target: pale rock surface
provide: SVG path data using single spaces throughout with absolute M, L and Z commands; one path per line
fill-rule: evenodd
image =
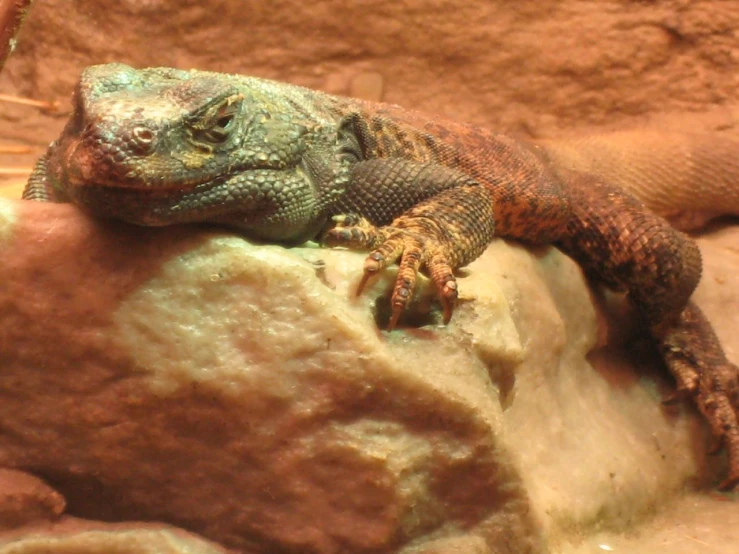
M 615 532 L 610 529 L 602 529 L 572 544 L 565 545 L 557 554 L 603 554 L 607 552 L 634 554 L 735 554 L 739 543 L 739 509 L 723 495 L 688 494 L 669 505 L 661 512 L 627 533 Z
M 172 527 L 146 523 L 124 524 L 107 524 L 76 519 L 67 517 L 62 521 L 46 529 L 29 528 L 17 533 L 0 534 L 0 554 L 198 554 L 227 554 L 227 550 L 193 535 Z
M 388 334 L 376 329 L 386 321 L 386 294 L 393 272 L 353 299 L 363 255 L 335 250 L 253 245 L 237 237 L 212 230 L 187 228 L 145 229 L 87 219 L 71 206 L 1 201 L 0 206 L 0 391 L 0 466 L 29 472 L 50 482 L 66 499 L 68 515 L 121 522 L 147 520 L 171 524 L 241 552 L 420 552 L 539 553 L 559 549 L 600 529 L 623 530 L 670 501 L 686 482 L 712 483 L 723 469 L 720 458 L 707 459 L 705 430 L 690 408 L 680 407 L 672 414 L 660 406 L 660 391 L 669 390 L 660 372 L 639 372 L 656 364 L 648 349 L 601 348 L 606 338 L 632 343 L 641 331 L 628 324 L 628 313 L 605 320 L 575 263 L 550 247 L 532 251 L 498 240 L 462 274 L 460 306 L 450 327 L 437 327 L 438 315 L 428 286 L 406 321 L 411 327 Z M 725 322 L 737 317 L 737 228 L 726 228 L 708 243 L 707 284 L 725 304 L 704 306 L 726 340 Z
M 368 310 L 346 304 L 346 283 L 337 294 L 316 277 L 318 268 L 277 246 L 254 247 L 237 237 L 176 228 L 160 231 L 89 221 L 70 206 L 17 203 L 4 206 L 0 354 L 0 386 L 5 398 L 1 406 L 0 466 L 29 469 L 53 481 L 75 516 L 112 520 L 141 519 L 177 523 L 225 545 L 248 551 L 295 549 L 307 552 L 388 551 L 433 533 L 447 535 L 484 526 L 489 539 L 498 531 L 511 536 L 512 551 L 538 553 L 540 540 L 527 498 L 509 452 L 496 439 L 503 423 L 495 389 L 487 377 L 485 365 L 455 345 L 455 336 L 431 333 L 423 340 L 396 333 L 388 340 L 378 333 Z M 490 343 L 501 343 L 502 362 L 517 356 L 516 332 L 508 315 Z M 504 298 L 499 294 L 497 311 L 505 311 Z M 444 363 L 429 364 L 446 351 Z

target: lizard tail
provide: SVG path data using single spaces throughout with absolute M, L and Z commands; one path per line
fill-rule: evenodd
M 726 134 L 677 133 L 664 131 L 634 130 L 599 134 L 580 138 L 535 141 L 556 168 L 596 174 L 611 184 L 619 186 L 639 199 L 652 211 L 666 218 L 676 227 L 683 230 L 695 229 L 704 225 L 708 220 L 721 215 L 739 215 L 739 140 Z

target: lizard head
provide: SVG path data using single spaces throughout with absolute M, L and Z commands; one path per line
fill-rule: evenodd
M 161 225 L 192 221 L 219 222 L 252 229 L 260 218 L 259 229 L 266 229 L 265 218 L 277 217 L 277 227 L 292 236 L 297 230 L 285 227 L 277 212 L 287 203 L 303 211 L 293 217 L 298 228 L 319 200 L 316 191 L 329 181 L 333 182 L 342 165 L 336 157 L 336 133 L 322 133 L 320 125 L 297 112 L 289 96 L 276 91 L 276 83 L 260 79 L 167 68 L 134 69 L 118 63 L 88 67 L 81 76 L 73 100 L 74 111 L 60 138 L 50 147 L 47 177 L 60 198 L 74 202 L 93 214 L 112 217 L 143 225 Z M 311 154 L 317 150 L 330 154 L 318 156 Z

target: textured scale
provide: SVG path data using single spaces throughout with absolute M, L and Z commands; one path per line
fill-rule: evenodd
M 539 143 L 552 164 L 576 171 L 608 176 L 609 183 L 620 187 L 637 197 L 654 212 L 666 218 L 678 228 L 688 230 L 702 227 L 709 219 L 725 214 L 739 214 L 739 187 L 736 182 L 739 171 L 738 141 L 728 135 L 699 133 L 673 133 L 659 132 L 652 129 L 641 129 L 553 141 L 543 141 Z
M 396 262 L 400 269 L 391 295 L 392 315 L 387 328 L 393 328 L 412 299 L 418 272 L 427 272 L 437 289 L 445 323 L 451 318 L 458 292 L 454 271 L 478 257 L 495 235 L 532 243 L 554 243 L 579 262 L 588 275 L 616 289 L 627 292 L 643 314 L 662 357 L 676 380 L 679 393 L 691 397 L 729 454 L 729 475 L 721 486 L 729 489 L 739 482 L 739 369 L 728 361 L 708 320 L 689 299 L 702 273 L 698 247 L 662 217 L 688 228 L 718 214 L 739 212 L 739 143 L 727 137 L 646 131 L 614 133 L 567 141 L 522 142 L 485 129 L 432 117 L 398 107 L 344 98 L 258 78 L 165 68 L 137 70 L 119 63 L 85 69 L 75 95 L 75 111 L 62 134 L 38 163 L 23 195 L 28 200 L 73 202 L 92 215 L 121 219 L 142 226 L 208 221 L 229 226 L 249 237 L 289 244 L 315 238 L 325 243 L 369 250 L 358 292 L 371 277 Z

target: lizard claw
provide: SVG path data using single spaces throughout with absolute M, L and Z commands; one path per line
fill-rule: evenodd
M 709 453 L 717 453 L 722 446 L 727 450 L 729 464 L 729 470 L 727 478 L 723 480 L 719 486 L 720 491 L 732 489 L 739 483 L 739 403 L 736 398 L 739 390 L 739 368 L 729 362 L 715 366 L 704 367 L 700 387 L 696 392 L 695 399 L 697 405 L 708 421 L 712 430 L 712 443 L 709 449 Z
M 356 291 L 357 297 L 361 294 L 369 279 L 390 265 L 397 262 L 400 266 L 391 297 L 392 314 L 387 329 L 393 330 L 413 297 L 419 271 L 422 267 L 426 269 L 437 289 L 443 312 L 443 320 L 445 324 L 450 321 L 457 297 L 457 284 L 450 265 L 447 261 L 440 245 L 433 237 L 429 238 L 418 232 L 393 226 L 376 227 L 364 219 L 357 221 L 353 220 L 347 226 L 345 218 L 339 218 L 337 227 L 327 231 L 322 241 L 329 246 L 345 246 L 355 249 L 370 249 L 371 251 L 364 263 L 363 274 Z
M 724 441 L 723 437 L 719 435 L 720 436 L 713 435 L 712 437 L 707 451 L 709 455 L 715 455 L 719 453 L 724 445 Z
M 363 271 L 363 275 L 356 289 L 356 296 L 360 296 L 370 278 L 376 275 L 384 266 L 382 263 L 383 261 L 377 253 L 374 252 L 369 255 L 365 261 Z
M 693 393 L 693 389 L 688 389 L 678 386 L 676 389 L 669 393 L 664 395 L 661 401 L 663 406 L 674 406 L 682 403 L 689 399 Z
M 722 491 L 731 491 L 736 487 L 739 482 L 739 474 L 731 475 L 725 479 L 718 485 L 718 489 Z

